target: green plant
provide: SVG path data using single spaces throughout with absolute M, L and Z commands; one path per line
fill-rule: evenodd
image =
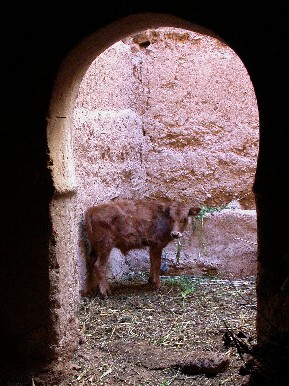
M 167 284 L 172 286 L 176 286 L 180 288 L 181 292 L 181 297 L 184 299 L 189 295 L 193 293 L 197 290 L 199 282 L 199 281 L 194 280 L 193 282 L 189 277 L 183 276 L 180 276 L 176 277 L 168 278 L 166 281 Z
M 180 256 L 181 252 L 183 248 L 181 239 L 179 238 L 174 241 L 175 242 L 176 250 L 176 260 L 177 264 L 179 264 Z
M 201 210 L 196 217 L 196 219 L 202 219 L 206 217 L 207 217 L 208 214 L 211 214 L 215 212 L 219 212 L 227 208 L 227 205 L 221 205 L 220 207 L 208 206 L 205 205 L 201 207 Z
M 170 379 L 162 383 L 160 386 L 168 386 L 172 384 L 175 379 L 176 379 L 179 374 L 178 371 L 177 373 L 170 378 Z
M 209 215 L 215 212 L 219 212 L 227 208 L 226 204 L 219 207 L 209 206 L 204 206 L 206 205 L 202 206 L 200 211 L 197 216 L 194 217 L 192 225 L 193 225 L 193 231 L 197 231 L 200 248 L 200 251 L 204 254 L 202 255 L 206 255 L 206 251 L 205 244 L 203 238 L 204 219 Z

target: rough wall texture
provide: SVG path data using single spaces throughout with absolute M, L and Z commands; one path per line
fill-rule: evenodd
M 140 49 L 138 56 L 141 63 L 141 82 L 143 86 L 144 95 L 142 106 L 138 107 L 144 123 L 144 131 L 151 146 L 145 158 L 147 173 L 147 182 L 151 195 L 168 195 L 175 197 L 181 194 L 183 198 L 209 204 L 220 205 L 230 202 L 234 198 L 243 199 L 244 208 L 252 206 L 251 188 L 256 165 L 258 134 L 258 112 L 255 97 L 251 83 L 243 64 L 232 50 L 217 39 L 197 33 L 193 34 L 183 30 L 162 29 L 145 33 L 151 44 L 145 49 Z
M 76 259 L 70 259 L 71 254 L 77 256 L 78 232 L 78 220 L 77 211 L 71 209 L 76 207 L 76 195 L 73 194 L 67 197 L 59 196 L 55 196 L 50 205 L 50 213 L 53 224 L 53 236 L 51 240 L 51 251 L 49 265 L 50 297 L 50 306 L 53 310 L 53 322 L 56 334 L 61 337 L 57 345 L 54 349 L 57 355 L 64 357 L 67 350 L 66 346 L 71 345 L 76 348 L 79 341 L 79 337 L 78 322 L 75 311 L 77 307 L 79 299 L 79 265 Z
M 79 202 L 85 207 L 94 203 L 120 196 L 133 197 L 143 194 L 146 176 L 145 169 L 142 160 L 145 143 L 145 138 L 142 131 L 142 123 L 140 118 L 133 110 L 127 109 L 121 109 L 116 111 L 110 110 L 81 111 L 84 116 L 84 120 L 78 119 L 76 131 L 78 156 L 76 159 L 76 165 L 78 172 L 78 179 L 81 189 L 78 190 Z
M 259 127 L 257 105 L 253 88 L 246 69 L 233 50 L 216 38 L 196 32 L 170 28 L 145 31 L 115 44 L 98 57 L 91 65 L 81 84 L 74 112 L 74 151 L 78 188 L 78 215 L 80 220 L 85 207 L 116 198 L 134 198 L 146 196 L 177 198 L 200 205 L 221 206 L 236 200 L 244 211 L 255 209 L 252 188 L 257 160 Z M 230 272 L 240 277 L 255 273 L 256 245 L 252 242 L 249 253 L 246 241 L 237 244 L 238 253 L 231 253 L 236 246 L 236 240 L 220 242 L 226 233 L 226 222 L 209 219 L 205 223 L 208 246 L 211 251 L 205 258 L 201 252 L 199 243 L 193 243 L 183 264 L 183 272 L 189 272 L 188 266 L 205 270 L 213 265 L 219 274 L 226 275 Z M 117 277 L 148 262 L 146 252 L 130 252 L 127 258 L 114 251 L 111 261 L 110 276 Z M 241 221 L 245 228 L 241 233 L 250 233 L 253 227 L 256 232 L 255 217 L 250 211 L 250 215 L 244 214 L 248 221 L 240 220 L 240 215 L 228 214 L 230 221 Z M 85 276 L 83 249 L 80 242 L 81 277 Z M 172 273 L 174 262 L 174 252 L 171 245 L 169 257 Z M 223 226 L 222 236 L 215 238 L 215 226 Z M 241 267 L 243 259 L 253 261 L 246 269 Z M 221 245 L 227 242 L 225 257 L 220 255 Z M 237 265 L 227 263 L 233 259 Z M 176 270 L 182 269 L 179 265 Z

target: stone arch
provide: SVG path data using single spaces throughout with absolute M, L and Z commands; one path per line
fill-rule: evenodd
M 141 14 L 127 17 L 111 24 L 94 33 L 84 40 L 70 52 L 60 67 L 55 83 L 50 105 L 47 129 L 47 134 L 50 159 L 50 166 L 56 191 L 61 194 L 76 191 L 76 186 L 71 143 L 72 113 L 79 85 L 86 71 L 93 60 L 101 53 L 110 46 L 119 40 L 128 36 L 134 34 L 147 28 L 155 28 L 168 25 L 181 28 L 197 30 L 202 28 L 173 16 L 160 14 Z
M 76 338 L 77 321 L 75 317 L 78 302 L 79 292 L 77 253 L 78 227 L 78 218 L 75 211 L 76 204 L 77 184 L 73 154 L 73 110 L 79 86 L 82 79 L 92 61 L 101 53 L 113 44 L 121 39 L 149 28 L 155 28 L 168 26 L 190 30 L 198 30 L 205 34 L 211 35 L 211 32 L 173 16 L 160 14 L 140 14 L 127 17 L 111 24 L 92 34 L 81 42 L 71 51 L 63 62 L 57 75 L 51 100 L 48 120 L 47 133 L 50 161 L 50 167 L 56 193 L 50 205 L 52 221 L 55 231 L 55 244 L 51 255 L 57 263 L 53 263 L 50 273 L 50 277 L 52 286 L 51 297 L 52 304 L 56 304 L 55 308 L 51 310 L 57 320 L 57 327 L 55 327 L 59 340 L 56 350 L 59 355 L 66 355 L 69 348 L 74 348 L 77 343 Z M 144 47 L 148 45 L 148 41 L 141 41 L 139 46 Z

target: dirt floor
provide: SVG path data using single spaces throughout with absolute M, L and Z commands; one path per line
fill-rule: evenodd
M 150 288 L 145 274 L 139 274 L 111 286 L 112 294 L 108 300 L 102 300 L 98 297 L 82 299 L 79 310 L 79 316 L 82 339 L 78 349 L 66 373 L 65 379 L 56 383 L 48 380 L 35 377 L 31 381 L 32 386 L 44 385 L 63 386 L 73 385 L 82 386 L 96 385 L 100 386 L 133 385 L 137 386 L 224 385 L 241 385 L 244 379 L 239 373 L 246 359 L 246 353 L 237 349 L 235 338 L 248 347 L 255 343 L 255 320 L 256 308 L 255 281 L 253 277 L 239 281 L 221 280 L 210 277 L 161 277 L 161 290 L 155 291 Z M 211 374 L 204 364 L 205 359 L 210 362 L 210 354 L 222 362 L 216 368 L 217 375 Z M 192 369 L 185 366 L 193 360 L 200 364 L 195 375 L 190 374 Z

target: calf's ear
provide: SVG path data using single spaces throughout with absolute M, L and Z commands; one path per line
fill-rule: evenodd
M 160 212 L 165 214 L 168 217 L 170 217 L 170 207 L 165 204 L 160 204 L 159 203 L 158 208 Z
M 164 212 L 167 217 L 170 217 L 170 208 L 171 207 L 167 206 L 164 208 Z
M 191 207 L 189 210 L 189 211 L 188 215 L 191 216 L 196 216 L 201 210 L 201 208 L 199 207 Z

